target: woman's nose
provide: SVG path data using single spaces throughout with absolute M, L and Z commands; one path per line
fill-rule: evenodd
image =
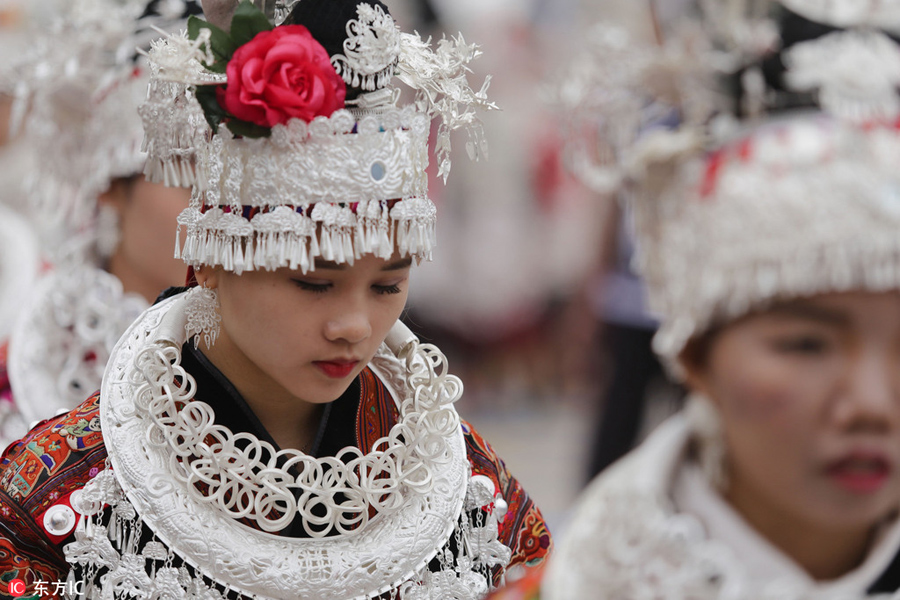
M 329 341 L 336 342 L 345 342 L 351 344 L 356 344 L 361 342 L 368 338 L 372 332 L 370 321 L 366 312 L 360 309 L 345 310 L 327 321 L 325 327 L 324 335 Z
M 896 426 L 900 417 L 900 404 L 898 396 L 897 375 L 891 367 L 891 361 L 879 353 L 869 353 L 860 357 L 851 368 L 847 397 L 840 407 L 839 416 L 843 425 L 853 428 L 864 427 L 869 428 L 876 427 L 880 429 Z

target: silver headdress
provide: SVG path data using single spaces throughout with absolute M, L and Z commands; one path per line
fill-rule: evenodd
M 595 30 L 590 52 L 557 88 L 556 97 L 577 134 L 569 148 L 571 163 L 584 182 L 601 192 L 621 191 L 633 204 L 638 232 L 638 265 L 648 284 L 651 307 L 663 317 L 654 347 L 672 365 L 688 340 L 715 325 L 779 300 L 852 289 L 900 290 L 900 132 L 900 47 L 887 33 L 897 28 L 900 3 L 796 0 L 700 0 L 701 20 L 660 27 L 664 38 L 657 44 L 623 43 L 621 33 L 607 25 Z
M 97 214 L 96 200 L 115 178 L 132 176 L 142 171 L 146 155 L 141 151 L 142 127 L 137 108 L 145 97 L 149 72 L 145 63 L 135 55 L 135 49 L 159 35 L 157 29 L 182 27 L 188 14 L 200 11 L 193 0 L 76 0 L 61 8 L 56 18 L 33 34 L 30 46 L 22 59 L 15 62 L 8 77 L 14 82 L 17 101 L 16 114 L 24 116 L 24 122 L 14 124 L 23 127 L 28 145 L 39 158 L 39 167 L 31 176 L 29 199 L 42 226 L 58 245 L 60 232 L 67 238 L 91 233 Z
M 475 110 L 496 108 L 486 99 L 487 81 L 477 93 L 466 82 L 467 65 L 479 52 L 461 38 L 441 41 L 435 51 L 416 35 L 402 33 L 379 2 L 323 4 L 322 12 L 349 5 L 355 16 L 342 25 L 339 44 L 307 29 L 295 10 L 320 10 L 315 3 L 278 3 L 260 11 L 246 2 L 238 8 L 230 35 L 207 24 L 195 23 L 190 35 L 174 36 L 154 45 L 150 54 L 154 75 L 149 99 L 143 108 L 149 178 L 173 184 L 192 184 L 196 191 L 191 205 L 178 220 L 187 235 L 175 250 L 189 265 L 219 265 L 234 271 L 288 267 L 305 271 L 314 268 L 314 258 L 350 263 L 367 252 L 389 258 L 397 247 L 402 255 L 429 258 L 434 244 L 435 208 L 428 196 L 428 142 L 432 117 L 441 116 L 436 147 L 440 176 L 446 177 L 450 169 L 450 132 L 461 127 L 470 130 L 470 154 L 475 159 L 487 152 Z M 280 58 L 283 47 L 304 56 L 278 63 L 300 81 L 288 92 L 240 88 L 245 77 L 238 74 L 251 60 L 268 61 L 271 48 Z M 412 105 L 398 106 L 400 91 L 390 85 L 395 75 L 417 94 Z M 324 109 L 306 95 L 313 89 L 323 90 L 329 105 Z M 307 75 L 319 82 L 304 90 Z M 183 160 L 184 153 L 196 151 L 196 160 Z M 325 56 L 330 67 L 324 70 L 318 57 Z M 273 25 L 263 17 L 271 7 Z M 240 117 L 226 107 L 238 105 Z
M 145 158 L 141 151 L 142 129 L 137 109 L 145 94 L 150 71 L 135 51 L 165 29 L 183 26 L 189 13 L 200 11 L 194 0 L 77 0 L 53 12 L 45 1 L 47 14 L 32 26 L 22 60 L 12 66 L 18 106 L 25 115 L 23 136 L 17 143 L 36 154 L 28 199 L 38 231 L 44 236 L 44 255 L 54 263 L 54 269 L 43 275 L 23 304 L 24 289 L 17 289 L 16 300 L 22 306 L 9 341 L 9 379 L 16 405 L 26 423 L 46 419 L 75 406 L 99 386 L 108 355 L 122 332 L 146 306 L 146 299 L 123 290 L 122 283 L 92 260 L 112 255 L 118 240 L 118 225 L 98 205 L 98 198 L 117 177 L 130 177 L 141 172 Z

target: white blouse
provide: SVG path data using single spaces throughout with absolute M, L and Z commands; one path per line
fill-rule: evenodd
M 886 569 L 900 548 L 900 523 L 895 519 L 880 530 L 868 555 L 859 567 L 837 579 L 826 582 L 817 582 L 793 560 L 756 531 L 743 518 L 709 483 L 696 463 L 685 460 L 680 463 L 672 487 L 672 496 L 677 510 L 696 516 L 703 525 L 708 537 L 721 541 L 736 550 L 749 577 L 754 580 L 777 579 L 787 582 L 792 586 L 807 588 L 817 592 L 855 596 L 864 596 L 866 591 Z
M 884 527 L 862 565 L 835 581 L 815 582 L 801 567 L 761 536 L 711 487 L 694 462 L 687 457 L 691 433 L 684 415 L 676 415 L 663 424 L 639 447 L 595 479 L 580 498 L 566 536 L 559 540 L 542 587 L 542 597 L 551 600 L 577 600 L 597 598 L 613 600 L 659 599 L 728 600 L 857 600 L 880 577 L 900 549 L 900 523 L 895 521 Z M 900 599 L 900 594 L 877 596 Z

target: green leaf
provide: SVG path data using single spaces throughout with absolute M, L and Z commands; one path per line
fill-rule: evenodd
M 229 114 L 223 109 L 217 100 L 216 89 L 221 86 L 212 85 L 196 86 L 195 93 L 196 97 L 213 132 L 217 134 L 219 125 Z
M 238 46 L 229 34 L 216 26 L 193 15 L 188 18 L 188 33 L 190 39 L 196 40 L 199 34 L 202 29 L 208 29 L 211 33 L 211 49 L 216 62 L 212 65 L 205 65 L 211 70 L 215 72 L 225 72 L 224 63 L 228 63 Z
M 236 9 L 231 24 L 231 36 L 234 42 L 239 46 L 246 44 L 250 41 L 259 33 L 265 31 L 271 31 L 273 27 L 263 12 L 256 7 L 248 0 L 243 0 Z
M 236 136 L 240 136 L 246 138 L 258 138 L 269 137 L 271 134 L 271 129 L 266 127 L 240 120 L 232 117 L 227 123 L 228 129 Z
M 225 60 L 218 60 L 210 65 L 205 65 L 206 69 L 211 72 L 223 74 L 226 73 L 227 69 L 228 62 Z

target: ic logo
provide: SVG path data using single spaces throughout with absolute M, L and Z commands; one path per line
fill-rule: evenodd
M 10 581 L 8 590 L 10 595 L 14 597 L 22 596 L 25 594 L 26 586 L 24 581 L 20 579 L 15 579 Z

